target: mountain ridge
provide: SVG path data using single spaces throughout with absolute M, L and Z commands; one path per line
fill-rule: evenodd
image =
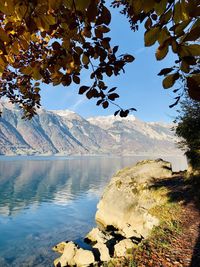
M 169 154 L 181 154 L 180 150 L 176 149 L 175 143 L 177 139 L 170 129 L 171 125 L 156 122 L 152 123 L 143 122 L 132 115 L 126 118 L 110 116 L 103 116 L 93 117 L 86 119 L 74 112 L 69 110 L 48 110 L 42 109 L 38 110 L 38 114 L 30 121 L 21 119 L 22 113 L 18 107 L 5 102 L 0 102 L 0 108 L 2 111 L 2 116 L 0 119 L 0 155 L 74 155 L 97 154 L 137 155 L 138 154 L 158 153 Z

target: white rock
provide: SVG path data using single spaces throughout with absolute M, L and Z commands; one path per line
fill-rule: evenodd
M 112 178 L 109 184 L 106 188 L 100 201 L 97 207 L 96 218 L 96 222 L 104 227 L 113 226 L 126 238 L 135 237 L 147 237 L 154 225 L 158 225 L 158 219 L 151 215 L 149 211 L 158 204 L 162 204 L 162 198 L 154 190 L 150 188 L 153 183 L 154 179 L 160 179 L 173 176 L 172 175 L 171 163 L 159 159 L 157 160 L 148 160 L 137 163 L 135 166 L 121 170 Z
M 117 257 L 122 257 L 126 255 L 127 254 L 127 250 L 130 249 L 134 248 L 136 245 L 129 239 L 125 239 L 123 240 L 122 240 L 114 246 L 114 255 Z
M 104 234 L 99 228 L 94 228 L 86 235 L 85 239 L 89 240 L 90 242 L 94 242 L 105 243 L 110 239 L 113 237 L 108 234 Z
M 52 248 L 53 251 L 57 252 L 62 254 L 64 251 L 65 245 L 69 242 L 61 242 L 59 243 Z
M 107 262 L 108 261 L 111 259 L 109 252 L 109 250 L 105 244 L 101 243 L 97 243 L 92 247 L 95 249 L 97 249 L 100 255 L 100 260 L 103 261 Z
M 75 255 L 74 258 L 74 262 L 77 266 L 78 267 L 84 267 L 89 266 L 89 265 L 94 263 L 95 261 L 95 259 L 93 253 L 91 251 L 82 249 L 83 248 L 81 248 L 77 250 Z
M 60 257 L 54 260 L 54 266 L 56 267 L 60 265 Z
M 61 266 L 62 267 L 66 266 L 67 265 L 73 266 L 75 264 L 74 259 L 74 257 L 77 251 L 77 249 L 76 245 L 72 242 L 69 242 L 65 245 L 63 253 L 59 259 L 57 259 L 59 262 Z
M 122 230 L 121 228 L 121 232 L 119 229 L 119 233 L 123 236 L 127 237 L 128 238 L 135 237 L 140 239 L 142 238 L 140 234 L 138 234 L 134 228 L 129 224 L 126 224 Z

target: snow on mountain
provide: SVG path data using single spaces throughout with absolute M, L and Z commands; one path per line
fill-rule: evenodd
M 135 116 L 131 115 L 129 117 L 123 118 L 113 116 L 109 116 L 93 117 L 88 119 L 89 122 L 95 125 L 97 125 L 106 130 L 110 130 L 113 134 L 119 132 L 117 131 L 122 131 L 131 133 L 133 130 L 138 132 L 152 139 L 163 140 L 171 140 L 176 141 L 177 139 L 174 135 L 171 129 L 173 125 L 171 125 L 164 123 L 151 122 L 149 123 L 138 120 Z
M 113 116 L 102 116 L 86 119 L 72 111 L 66 110 L 57 110 L 47 111 L 43 109 L 39 110 L 37 115 L 30 121 L 21 119 L 22 113 L 18 107 L 5 102 L 0 102 L 0 108 L 3 112 L 0 121 L 0 154 L 63 154 L 67 155 L 78 154 L 113 154 L 128 155 L 145 153 L 172 154 L 176 154 L 181 152 L 175 146 L 176 139 L 171 129 L 171 125 L 160 123 L 148 123 L 138 120 L 135 116 L 131 115 L 126 118 L 122 118 Z
M 135 116 L 131 115 L 127 116 L 129 117 L 122 118 L 118 116 L 111 115 L 107 116 L 100 116 L 88 118 L 88 121 L 93 124 L 96 125 L 97 125 L 105 130 L 110 128 L 114 123 L 118 122 L 122 122 L 128 124 L 126 125 L 131 124 L 136 120 Z

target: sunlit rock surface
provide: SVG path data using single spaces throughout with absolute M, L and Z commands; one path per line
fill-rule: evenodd
M 114 175 L 105 189 L 102 197 L 97 207 L 96 217 L 95 217 L 98 227 L 92 229 L 86 236 L 84 241 L 91 246 L 91 251 L 78 248 L 71 242 L 62 242 L 55 246 L 53 250 L 63 254 L 53 264 L 57 267 L 72 266 L 74 265 L 79 266 L 102 266 L 97 263 L 109 262 L 112 257 L 125 257 L 128 251 L 134 249 L 141 240 L 149 235 L 154 226 L 159 224 L 159 219 L 151 214 L 151 209 L 158 205 L 165 203 L 166 199 L 158 189 L 158 191 L 153 188 L 153 183 L 159 179 L 172 177 L 172 171 L 171 164 L 161 159 L 155 160 L 146 160 L 139 162 L 134 166 L 123 169 Z
M 146 237 L 151 229 L 158 224 L 158 219 L 152 216 L 149 212 L 151 208 L 160 203 L 161 199 L 150 187 L 154 179 L 158 179 L 172 176 L 171 164 L 162 160 L 148 160 L 137 163 L 135 166 L 121 170 L 112 178 L 109 184 L 106 188 L 100 201 L 97 207 L 96 220 L 97 223 L 106 229 L 110 226 L 113 226 L 119 233 L 127 238 L 130 238 L 136 236 Z

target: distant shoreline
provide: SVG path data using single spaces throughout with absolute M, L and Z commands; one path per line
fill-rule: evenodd
M 184 153 L 182 154 L 173 154 L 175 153 L 169 154 L 153 154 L 149 153 L 131 154 L 105 154 L 101 153 L 103 154 L 29 154 L 22 154 L 24 155 L 18 154 L 4 154 L 0 155 L 0 158 L 7 157 L 56 157 L 54 158 L 61 157 L 71 158 L 74 157 L 118 157 L 116 158 L 125 157 L 130 157 L 135 156 L 144 157 L 148 156 L 149 157 L 161 157 L 166 156 L 173 157 L 185 157 Z

